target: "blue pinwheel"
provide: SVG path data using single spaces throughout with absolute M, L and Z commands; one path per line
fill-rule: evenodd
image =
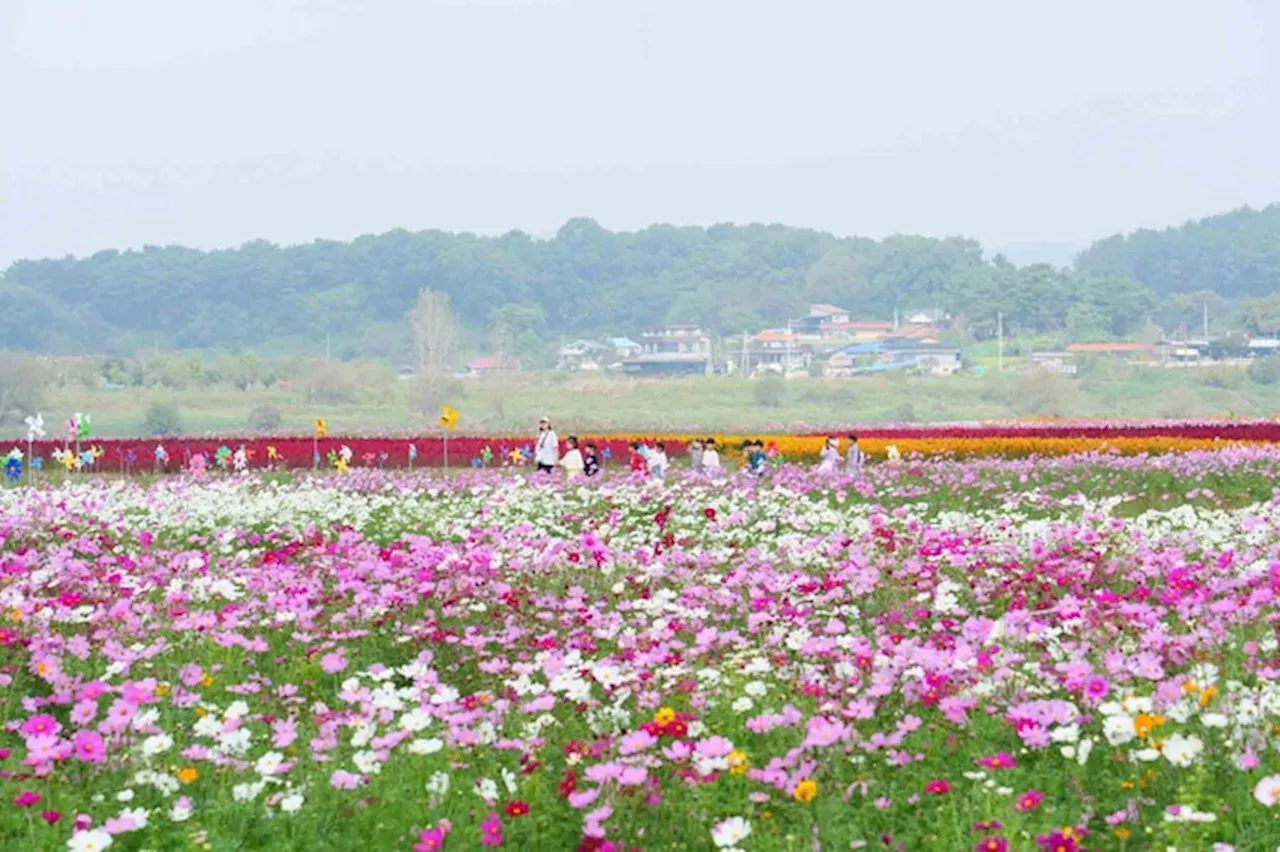
M 4 469 L 5 478 L 12 482 L 18 482 L 22 475 L 22 463 L 21 456 L 16 454 L 10 454 L 6 459 Z

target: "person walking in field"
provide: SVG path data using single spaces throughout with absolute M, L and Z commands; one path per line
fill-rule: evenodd
M 820 464 L 818 472 L 824 475 L 830 475 L 837 472 L 842 458 L 838 448 L 838 437 L 828 437 L 820 453 Z
M 558 437 L 552 428 L 549 418 L 544 417 L 539 420 L 538 434 L 535 439 L 535 461 L 538 471 L 542 473 L 551 473 L 557 466 L 559 459 Z
M 665 442 L 655 442 L 654 449 L 649 452 L 647 460 L 650 472 L 654 478 L 660 481 L 664 480 L 668 465 L 668 459 L 665 450 Z
M 693 439 L 688 446 L 688 453 L 690 461 L 690 470 L 695 473 L 703 471 L 703 454 L 704 450 L 702 441 L 698 439 Z
M 585 462 L 579 447 L 579 442 L 577 436 L 568 436 L 566 443 L 566 453 L 559 463 L 564 470 L 568 480 L 572 480 L 584 472 L 585 468 Z
M 856 477 L 861 475 L 863 462 L 863 456 L 858 443 L 857 435 L 851 434 L 847 436 L 850 444 L 847 454 L 845 465 L 846 472 L 848 475 Z
M 716 443 L 714 438 L 708 438 L 703 443 L 703 447 L 701 457 L 701 469 L 711 476 L 719 476 L 722 472 L 722 467 Z
M 598 450 L 594 442 L 587 442 L 583 459 L 583 472 L 588 479 L 597 476 L 601 471 Z
M 641 444 L 637 441 L 633 441 L 629 443 L 630 451 L 630 460 L 629 464 L 630 470 L 633 474 L 639 474 L 647 477 L 649 470 L 648 462 L 645 455 Z

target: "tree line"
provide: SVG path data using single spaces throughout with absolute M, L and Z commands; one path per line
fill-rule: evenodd
M 957 329 L 978 340 L 994 336 L 1001 311 L 1007 334 L 1057 332 L 1078 340 L 1133 336 L 1153 321 L 1167 330 L 1199 322 L 1207 302 L 1217 318 L 1231 311 L 1260 329 L 1280 314 L 1274 292 L 1280 279 L 1280 207 L 1244 209 L 1172 229 L 1103 239 L 1082 253 L 1073 270 L 1041 264 L 1017 267 L 998 255 L 989 259 L 975 240 L 901 235 L 878 241 L 777 225 L 653 226 L 634 232 L 611 232 L 589 218 L 571 219 L 552 239 L 538 240 L 518 231 L 491 238 L 464 233 L 394 231 L 343 242 L 324 240 L 290 247 L 257 241 L 232 249 L 206 251 L 171 245 L 13 263 L 0 281 L 0 346 L 53 353 L 130 352 L 149 347 L 286 352 L 338 340 L 336 356 L 413 358 L 407 315 L 422 289 L 447 294 L 462 327 L 459 350 L 502 348 L 517 357 L 563 335 L 633 334 L 664 322 L 693 322 L 725 335 L 777 326 L 805 313 L 809 302 L 835 302 L 860 318 L 889 319 L 893 312 L 940 308 L 953 316 Z

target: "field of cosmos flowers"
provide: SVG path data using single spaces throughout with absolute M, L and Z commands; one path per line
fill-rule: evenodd
M 856 480 L 790 464 L 713 481 L 676 471 L 664 482 L 634 480 L 617 471 L 588 486 L 514 470 L 476 470 L 455 477 L 363 466 L 338 473 L 173 475 L 148 481 L 78 474 L 0 490 L 0 686 L 6 695 L 0 745 L 0 849 L 310 849 L 751 850 L 1273 850 L 1280 846 L 1280 446 L 1255 444 L 1154 455 L 1107 450 L 1043 457 L 908 458 L 868 464 Z

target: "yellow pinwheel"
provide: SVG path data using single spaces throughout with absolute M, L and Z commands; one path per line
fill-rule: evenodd
M 460 416 L 458 411 L 449 406 L 445 406 L 437 422 L 438 425 L 445 428 L 450 431 L 455 431 Z
M 324 438 L 327 432 L 327 426 L 326 421 L 322 418 L 317 418 L 315 421 L 315 438 L 319 439 Z

